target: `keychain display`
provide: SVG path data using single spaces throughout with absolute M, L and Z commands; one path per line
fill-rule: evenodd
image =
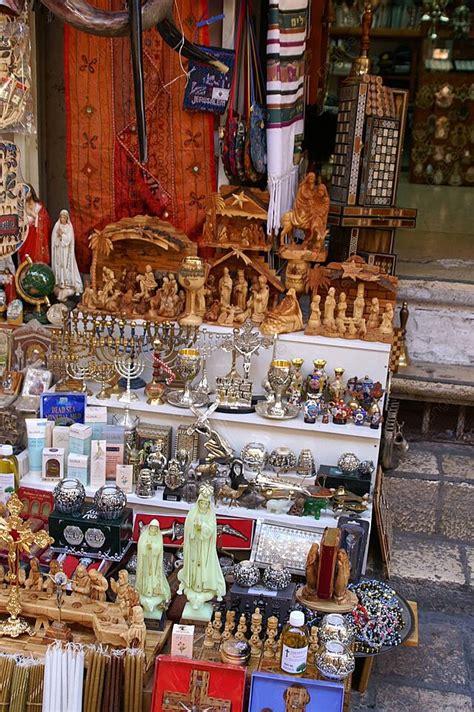
M 31 91 L 31 77 L 30 56 L 31 50 L 29 29 L 25 15 L 19 18 L 11 18 L 5 15 L 0 15 L 0 130 L 18 133 L 34 133 L 35 129 L 33 113 L 33 101 Z

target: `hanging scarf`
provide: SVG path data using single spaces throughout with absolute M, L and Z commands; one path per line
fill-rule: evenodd
M 267 227 L 269 232 L 279 229 L 281 216 L 292 207 L 298 183 L 298 164 L 300 157 L 304 126 L 304 104 L 305 54 L 308 19 L 308 0 L 269 0 L 269 20 L 267 40 L 267 106 L 268 110 L 267 141 L 268 188 L 270 196 Z

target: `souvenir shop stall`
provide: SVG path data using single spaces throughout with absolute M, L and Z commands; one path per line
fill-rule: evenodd
M 12 2 L 8 14 L 0 15 L 2 88 L 0 123 L 1 196 L 0 353 L 0 707 L 17 712 L 180 710 L 296 710 L 313 712 L 350 710 L 351 688 L 366 689 L 374 658 L 412 640 L 413 608 L 385 581 L 366 574 L 370 539 L 384 543 L 388 525 L 379 458 L 391 373 L 403 359 L 407 308 L 397 314 L 393 238 L 396 227 L 415 227 L 416 210 L 395 204 L 407 103 L 406 92 L 388 89 L 370 70 L 369 47 L 372 8 L 362 8 L 360 52 L 341 88 L 331 183 L 325 183 L 315 171 L 303 141 L 308 77 L 325 33 L 316 4 L 303 0 L 271 0 L 265 13 L 246 0 L 224 3 L 223 13 L 213 16 L 206 2 L 131 2 L 126 10 L 42 0 L 47 9 L 63 22 L 68 205 L 51 224 L 47 201 L 27 179 L 23 151 L 36 127 L 31 45 L 42 22 Z

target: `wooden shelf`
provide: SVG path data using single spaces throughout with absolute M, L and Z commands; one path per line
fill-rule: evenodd
M 414 39 L 412 40 L 423 38 L 423 32 L 420 28 L 412 29 L 386 27 L 388 28 L 373 28 L 370 33 L 371 39 Z M 331 37 L 338 37 L 361 36 L 361 27 L 343 27 L 333 26 L 329 28 Z

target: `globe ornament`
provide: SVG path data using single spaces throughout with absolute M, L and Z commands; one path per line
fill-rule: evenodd
M 28 254 L 25 259 L 19 266 L 15 275 L 16 288 L 19 295 L 25 302 L 34 306 L 35 308 L 33 312 L 25 316 L 25 321 L 34 318 L 43 323 L 47 323 L 47 317 L 41 307 L 50 308 L 49 295 L 53 292 L 55 285 L 55 278 L 53 270 L 48 265 L 41 263 L 33 263 Z

